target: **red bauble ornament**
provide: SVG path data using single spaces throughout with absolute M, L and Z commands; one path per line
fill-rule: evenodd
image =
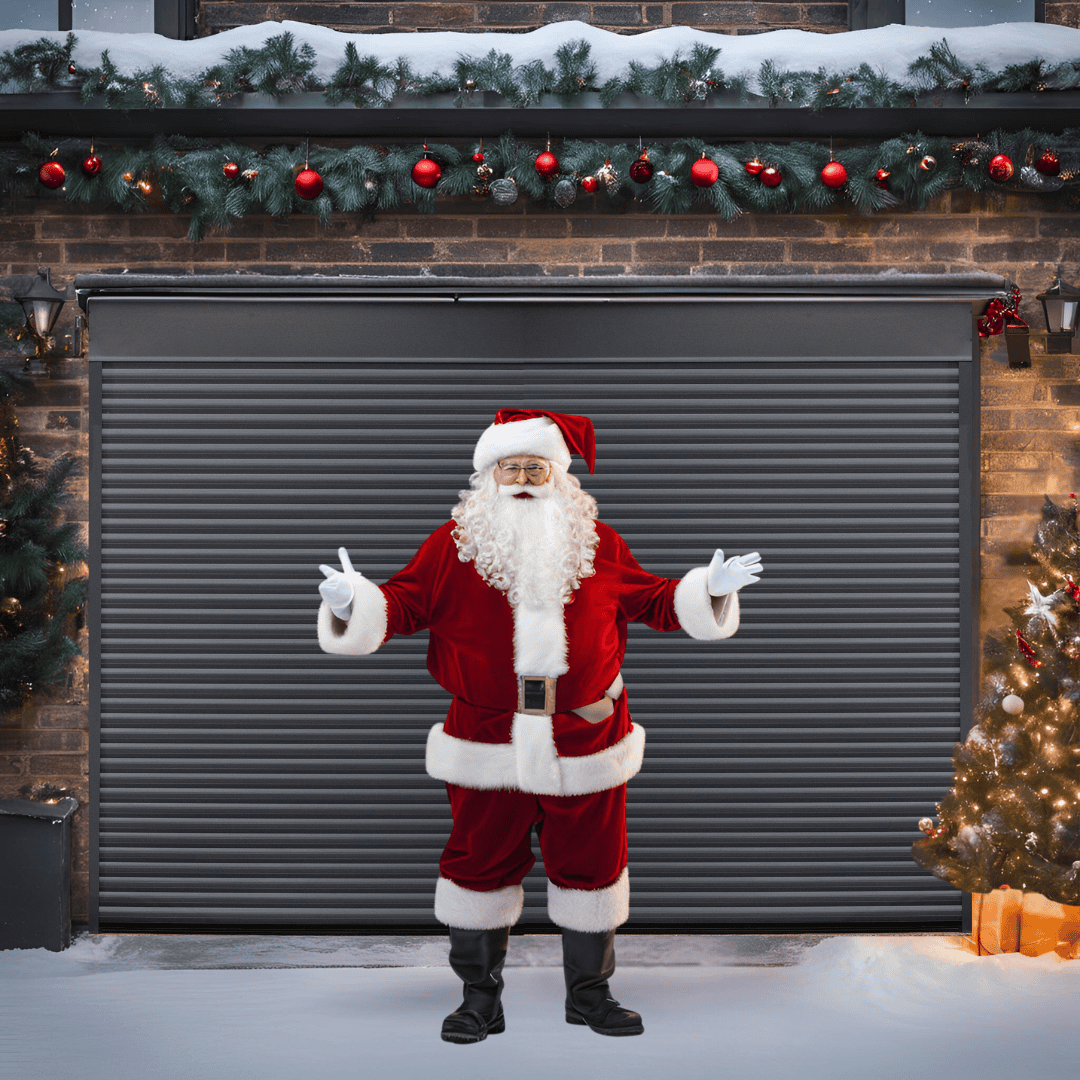
M 485 156 L 483 152 L 479 150 L 472 155 L 472 162 L 479 164 L 485 162 Z
M 74 63 L 70 63 L 68 68 L 69 74 L 75 75 L 77 73 L 77 69 Z
M 56 189 L 60 187 L 64 184 L 66 177 L 65 171 L 62 165 L 56 161 L 48 161 L 40 167 L 38 176 L 41 184 L 46 187 L 52 189 Z
M 1035 168 L 1042 174 L 1050 176 L 1057 176 L 1060 171 L 1060 163 L 1059 156 L 1055 150 L 1047 149 L 1035 158 L 1034 163 Z
M 425 157 L 417 161 L 411 172 L 412 181 L 419 186 L 428 189 L 434 188 L 441 178 L 442 170 L 439 164 L 429 158 Z
M 94 176 L 100 171 L 102 163 L 100 158 L 95 154 L 91 154 L 81 162 L 81 168 L 85 175 L 90 176 Z
M 775 187 L 781 184 L 782 180 L 782 175 L 778 169 L 772 166 L 768 166 L 763 169 L 759 175 L 759 180 L 764 186 L 771 187 Z
M 877 170 L 875 174 L 874 180 L 877 186 L 884 189 L 890 188 L 890 182 L 891 171 L 883 168 Z
M 323 180 L 317 172 L 308 166 L 296 176 L 294 184 L 297 195 L 306 200 L 313 200 L 321 194 L 323 189 Z
M 582 178 L 581 183 L 582 189 L 589 193 L 593 193 L 597 191 L 599 186 L 599 181 L 594 175 L 588 175 Z
M 629 174 L 632 180 L 639 184 L 644 184 L 650 181 L 653 175 L 654 167 L 649 159 L 647 151 L 642 151 L 638 159 L 631 163 L 629 167 Z
M 764 170 L 765 166 L 757 157 L 745 163 L 745 169 L 748 174 L 753 176 L 757 176 Z
M 691 180 L 696 186 L 704 188 L 713 186 L 717 182 L 719 175 L 719 170 L 717 165 L 714 161 L 703 154 L 691 167 L 690 174 Z
M 550 150 L 546 150 L 537 156 L 534 163 L 534 167 L 539 176 L 544 179 L 550 179 L 558 174 L 560 167 L 558 160 Z
M 1014 176 L 1015 170 L 1014 162 L 1005 154 L 998 154 L 991 158 L 988 167 L 988 172 L 991 178 L 998 182 L 1005 182 L 1009 180 Z
M 229 161 L 223 165 L 223 173 L 226 178 L 234 179 L 240 175 L 240 167 L 237 163 Z
M 848 176 L 846 169 L 840 162 L 835 161 L 831 161 L 824 166 L 821 172 L 821 179 L 823 184 L 830 188 L 836 189 L 841 187 L 847 182 Z

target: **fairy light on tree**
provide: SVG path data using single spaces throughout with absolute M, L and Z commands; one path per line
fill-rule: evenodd
M 86 550 L 77 540 L 77 524 L 61 521 L 61 506 L 77 459 L 65 456 L 43 466 L 21 442 L 14 405 L 14 393 L 26 381 L 0 369 L 0 711 L 21 704 L 32 691 L 61 679 L 69 662 L 79 651 L 70 634 L 80 623 L 86 599 L 86 579 L 69 571 L 86 560 Z
M 985 672 L 984 692 L 966 740 L 954 748 L 955 786 L 938 805 L 938 824 L 926 817 L 918 824 L 927 835 L 912 846 L 916 861 L 960 890 L 984 894 L 1003 886 L 1037 892 L 1058 904 L 1080 904 L 1080 715 L 1075 705 L 1080 699 L 1080 601 L 1080 539 L 1075 501 L 1061 507 L 1047 497 L 1031 551 L 1038 570 L 1027 583 L 1027 594 L 1017 606 L 1006 610 L 1012 623 L 989 633 L 984 644 Z

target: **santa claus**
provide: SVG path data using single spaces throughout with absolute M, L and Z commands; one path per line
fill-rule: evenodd
M 642 1018 L 613 999 L 608 982 L 614 970 L 613 932 L 629 917 L 625 786 L 641 767 L 646 732 L 631 721 L 621 671 L 629 620 L 703 640 L 724 640 L 736 631 L 739 620 L 738 590 L 757 580 L 763 568 L 757 553 L 726 559 L 718 549 L 709 566 L 690 570 L 680 581 L 659 577 L 642 570 L 617 532 L 597 520 L 597 504 L 569 471 L 572 448 L 594 471 L 594 430 L 588 418 L 550 412 L 502 409 L 476 445 L 469 491 L 463 491 L 449 521 L 430 535 L 406 567 L 379 586 L 363 578 L 340 548 L 341 571 L 324 566 L 317 636 L 324 651 L 349 655 L 370 655 L 393 635 L 430 631 L 427 669 L 453 697 L 446 720 L 430 729 L 425 764 L 431 776 L 446 783 L 453 820 L 435 891 L 435 916 L 450 928 L 450 965 L 464 983 L 464 1002 L 442 1023 L 443 1040 L 471 1044 L 506 1029 L 500 993 L 509 932 L 523 909 L 522 881 L 534 863 L 530 839 L 535 828 L 548 881 L 548 914 L 562 932 L 566 987 L 565 1020 L 609 1036 L 641 1034 Z

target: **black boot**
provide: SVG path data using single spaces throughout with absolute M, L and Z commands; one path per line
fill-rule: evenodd
M 441 1036 L 444 1041 L 459 1043 L 473 1043 L 482 1041 L 489 1035 L 505 1031 L 505 1021 L 500 999 L 504 984 L 502 972 L 508 946 L 509 926 L 490 930 L 467 930 L 450 928 L 450 966 L 464 983 L 463 1004 L 443 1021 Z
M 579 932 L 563 928 L 562 932 L 564 969 L 567 990 L 565 1018 L 568 1024 L 587 1025 L 596 1033 L 614 1036 L 640 1035 L 644 1029 L 640 1015 L 621 1006 L 611 995 L 608 980 L 615 971 L 614 930 L 597 933 Z

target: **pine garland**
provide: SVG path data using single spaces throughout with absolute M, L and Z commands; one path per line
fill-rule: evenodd
M 587 93 L 599 93 L 602 106 L 609 107 L 621 93 L 632 93 L 647 101 L 672 107 L 713 99 L 724 90 L 743 100 L 767 100 L 772 106 L 787 105 L 821 111 L 832 108 L 911 106 L 921 97 L 947 90 L 962 91 L 967 102 L 979 93 L 1078 89 L 1080 85 L 1080 59 L 1053 64 L 1038 58 L 994 72 L 982 64 L 968 65 L 959 60 L 944 39 L 909 65 L 907 80 L 893 80 L 865 64 L 846 71 L 783 70 L 767 59 L 758 70 L 758 94 L 752 95 L 745 77 L 728 77 L 718 65 L 721 49 L 697 43 L 687 55 L 678 52 L 652 67 L 632 61 L 625 72 L 598 84 L 598 72 L 585 39 L 560 45 L 550 66 L 540 60 L 516 65 L 511 55 L 493 50 L 483 56 L 460 56 L 451 75 L 416 72 L 403 57 L 391 66 L 373 56 L 361 57 L 354 42 L 347 42 L 343 61 L 325 86 L 315 79 L 316 55 L 308 43 L 297 45 L 292 34 L 284 31 L 258 48 L 238 47 L 195 77 L 174 77 L 163 66 L 122 74 L 105 51 L 97 65 L 82 68 L 72 62 L 77 37 L 70 32 L 63 45 L 45 38 L 0 53 L 0 91 L 26 93 L 75 88 L 83 101 L 116 109 L 213 107 L 239 93 L 262 93 L 276 99 L 291 93 L 321 90 L 328 105 L 347 103 L 363 108 L 389 107 L 401 95 L 455 94 L 455 105 L 466 105 L 476 92 L 494 92 L 516 107 L 535 105 L 544 95 L 555 95 L 564 106 L 573 106 Z
M 478 177 L 475 142 L 379 145 L 261 145 L 161 135 L 147 142 L 93 147 L 102 165 L 96 175 L 87 175 L 80 166 L 92 149 L 88 139 L 50 140 L 32 133 L 0 153 L 0 183 L 51 198 L 132 212 L 166 210 L 190 216 L 189 238 L 198 240 L 209 226 L 223 228 L 253 212 L 283 217 L 295 212 L 313 214 L 325 224 L 335 212 L 375 214 L 410 203 L 423 211 L 434 211 L 438 197 L 484 197 L 494 179 L 513 179 L 519 194 L 554 209 L 557 183 L 571 180 L 578 195 L 582 178 L 599 173 L 608 161 L 618 177 L 610 186 L 602 184 L 595 198 L 602 204 L 639 204 L 661 214 L 714 211 L 728 221 L 743 212 L 822 211 L 847 204 L 864 214 L 905 203 L 918 210 L 949 188 L 1037 193 L 1080 188 L 1080 129 L 1056 136 L 1028 130 L 995 132 L 981 139 L 957 142 L 921 134 L 837 148 L 811 142 L 714 144 L 694 137 L 651 144 L 646 148 L 654 171 L 651 181 L 640 185 L 630 178 L 630 167 L 642 150 L 641 144 L 586 140 L 556 141 L 551 145 L 559 160 L 559 175 L 543 180 L 533 165 L 542 145 L 505 134 L 484 146 L 487 180 Z M 426 152 L 443 170 L 436 189 L 422 188 L 411 180 L 413 166 Z M 299 198 L 293 180 L 306 163 L 320 174 L 325 189 L 312 201 Z M 704 154 L 716 163 L 720 178 L 709 188 L 691 183 L 691 165 Z M 1061 177 L 1044 176 L 1024 162 L 1047 149 L 1059 152 Z M 67 176 L 62 188 L 51 192 L 38 182 L 39 168 L 48 161 L 59 161 Z M 1007 183 L 996 183 L 987 172 L 988 161 L 1001 152 L 1015 162 L 1015 176 Z M 839 190 L 825 186 L 820 175 L 832 156 L 846 167 L 848 180 Z M 783 181 L 769 188 L 745 167 L 753 159 L 778 168 Z M 226 162 L 238 166 L 232 179 L 223 171 Z

